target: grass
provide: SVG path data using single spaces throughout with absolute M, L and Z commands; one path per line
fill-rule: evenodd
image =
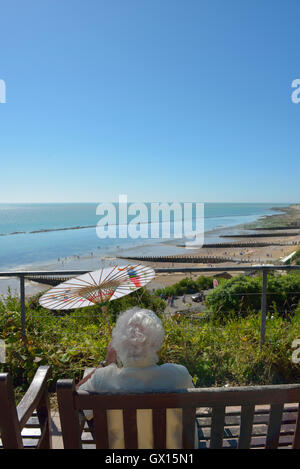
M 252 313 L 246 318 L 233 318 L 222 324 L 212 320 L 208 320 L 199 324 L 184 318 L 178 321 L 165 321 L 166 339 L 161 354 L 162 361 L 172 361 L 181 363 L 187 367 L 194 380 L 195 386 L 208 386 L 272 384 L 300 382 L 300 366 L 293 363 L 291 359 L 293 351 L 292 346 L 293 339 L 300 337 L 300 318 L 298 314 L 288 321 L 278 316 L 268 317 L 267 321 L 265 343 L 263 347 L 259 346 L 260 336 L 260 314 Z

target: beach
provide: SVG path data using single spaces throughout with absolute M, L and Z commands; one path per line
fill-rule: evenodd
M 144 261 L 144 264 L 157 268 L 170 267 L 183 268 L 188 266 L 199 267 L 212 267 L 215 265 L 219 267 L 224 267 L 224 273 L 227 266 L 236 264 L 241 266 L 241 273 L 243 270 L 243 266 L 249 266 L 259 264 L 277 264 L 282 263 L 284 259 L 296 251 L 300 242 L 300 229 L 290 228 L 295 225 L 300 226 L 300 205 L 296 204 L 286 208 L 286 213 L 263 218 L 252 224 L 239 226 L 232 229 L 232 238 L 229 240 L 232 244 L 241 242 L 241 238 L 233 236 L 237 232 L 239 237 L 243 231 L 243 235 L 248 236 L 243 239 L 243 243 L 269 243 L 265 246 L 237 247 L 203 247 L 192 251 L 188 248 L 186 255 L 192 257 L 207 257 L 205 256 L 227 257 L 234 258 L 236 262 L 227 262 L 215 264 L 211 263 L 207 264 L 201 263 L 186 263 L 174 262 L 179 255 L 174 256 L 173 262 L 154 262 Z M 157 274 L 156 279 L 152 283 L 155 288 L 170 285 L 184 278 L 187 274 L 176 273 L 172 274 Z M 269 228 L 274 226 L 283 228 L 276 230 L 276 237 L 260 236 L 259 239 L 250 235 L 253 233 L 258 233 L 266 235 L 272 233 Z M 286 233 L 287 226 L 289 229 L 289 235 L 285 236 L 279 233 Z M 191 278 L 195 278 L 200 274 L 188 274 Z M 204 275 L 212 275 L 212 272 L 202 274 Z M 224 241 L 229 242 L 228 237 Z M 237 272 L 231 275 L 237 275 Z M 255 230 L 259 227 L 259 231 Z
M 274 214 L 262 218 L 251 224 L 228 227 L 220 232 L 218 247 L 210 247 L 206 244 L 203 248 L 187 249 L 179 244 L 164 242 L 158 244 L 133 247 L 113 250 L 105 253 L 95 251 L 80 256 L 76 255 L 63 257 L 48 263 L 37 263 L 20 266 L 13 271 L 39 271 L 96 270 L 102 267 L 110 267 L 117 264 L 122 265 L 130 263 L 142 263 L 155 269 L 171 267 L 184 268 L 189 266 L 198 267 L 225 267 L 231 265 L 240 265 L 243 272 L 243 266 L 262 264 L 277 264 L 295 251 L 300 240 L 300 230 L 294 227 L 300 224 L 300 205 L 292 205 L 285 208 L 285 214 L 281 208 L 279 214 Z M 187 275 L 183 273 L 172 273 L 166 274 L 158 273 L 148 288 L 153 290 L 179 281 Z M 0 294 L 6 294 L 9 286 L 14 294 L 19 294 L 19 280 L 15 278 L 2 278 L 0 282 Z M 25 280 L 27 297 L 48 289 L 47 285 Z M 204 263 L 201 259 L 207 257 L 217 257 L 232 260 L 216 263 L 212 262 Z M 155 261 L 144 260 L 140 262 L 129 258 L 139 255 L 142 259 L 151 255 L 155 256 Z M 199 262 L 178 262 L 183 256 L 189 258 L 200 258 Z M 162 253 L 171 259 L 167 262 L 160 262 L 159 257 Z M 193 278 L 200 274 L 187 274 Z M 276 226 L 276 230 L 269 229 Z M 241 244 L 246 245 L 252 245 L 240 247 Z M 259 238 L 253 236 L 259 234 Z

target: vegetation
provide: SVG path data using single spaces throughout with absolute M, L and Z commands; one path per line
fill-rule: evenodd
M 73 377 L 78 380 L 86 367 L 96 365 L 105 358 L 106 350 L 109 340 L 109 331 L 105 317 L 99 304 L 88 308 L 80 308 L 68 313 L 60 311 L 55 312 L 44 309 L 39 304 L 38 299 L 39 295 L 32 298 L 26 305 L 26 326 L 27 344 L 23 343 L 21 335 L 21 324 L 20 303 L 18 299 L 10 295 L 5 299 L 0 300 L 0 339 L 4 339 L 6 346 L 6 363 L 0 365 L 0 371 L 9 371 L 13 377 L 14 385 L 23 389 L 27 387 L 39 365 L 47 364 L 52 366 L 52 382 L 54 391 L 54 383 L 60 378 Z M 152 310 L 159 314 L 165 307 L 164 301 L 150 293 L 145 289 L 140 289 L 132 294 L 107 304 L 107 312 L 110 324 L 113 325 L 118 313 L 131 307 L 138 305 Z
M 213 288 L 213 277 L 200 276 L 195 280 L 189 278 L 185 278 L 176 283 L 172 285 L 155 291 L 155 295 L 159 296 L 165 299 L 172 295 L 176 296 L 180 296 L 184 294 L 189 294 L 199 292 L 203 290 L 207 290 Z
M 300 337 L 300 309 L 298 309 L 292 319 L 286 320 L 275 314 L 272 319 L 269 314 L 266 326 L 265 346 L 259 347 L 260 334 L 260 315 L 256 313 L 249 314 L 247 318 L 236 318 L 230 319 L 224 324 L 212 319 L 200 323 L 181 317 L 178 321 L 170 320 L 164 321 L 166 333 L 166 338 L 161 354 L 161 362 L 176 362 L 185 365 L 193 377 L 195 385 L 201 387 L 210 386 L 270 384 L 300 382 L 300 365 L 294 364 L 291 359 L 293 351 L 292 346 L 293 340 Z
M 244 276 L 241 275 L 224 282 L 206 296 L 206 303 L 214 316 L 225 321 L 230 317 L 246 317 L 253 311 L 259 311 L 261 304 L 261 299 L 262 281 L 261 276 L 254 277 Z M 270 313 L 277 313 L 283 317 L 285 317 L 293 313 L 298 306 L 300 287 L 300 275 L 296 273 L 290 273 L 286 275 L 274 274 L 268 274 L 267 295 L 267 307 Z
M 260 332 L 260 313 L 250 310 L 250 303 L 245 315 L 233 293 L 240 291 L 256 292 L 261 282 L 259 278 L 240 277 L 222 282 L 209 296 L 209 304 L 212 311 L 218 312 L 201 321 L 183 315 L 170 318 L 160 315 L 165 307 L 164 301 L 156 294 L 152 294 L 143 288 L 133 294 L 107 304 L 108 315 L 112 326 L 119 312 L 135 305 L 152 309 L 158 313 L 162 318 L 166 334 L 164 343 L 160 353 L 160 363 L 171 362 L 183 364 L 189 369 L 196 386 L 209 386 L 263 384 L 300 382 L 300 366 L 291 362 L 293 340 L 300 337 L 300 307 L 296 307 L 292 315 L 284 316 L 272 305 L 272 318 L 269 310 L 266 327 L 265 345 L 261 348 L 259 344 Z M 94 366 L 104 359 L 109 338 L 108 327 L 100 306 L 78 309 L 70 313 L 52 312 L 40 307 L 37 297 L 32 298 L 26 306 L 26 321 L 27 345 L 22 342 L 21 333 L 20 304 L 17 298 L 10 296 L 0 302 L 0 338 L 5 340 L 7 348 L 7 362 L 0 365 L 0 371 L 9 371 L 13 378 L 14 386 L 22 390 L 26 389 L 38 366 L 45 364 L 52 365 L 52 378 L 51 391 L 54 391 L 57 379 L 67 377 L 81 378 L 85 367 Z M 293 284 L 296 289 L 298 279 L 288 274 L 285 279 L 274 276 L 269 283 L 270 288 L 281 286 L 285 292 L 288 285 L 291 291 Z M 226 308 L 236 313 L 228 316 L 220 310 L 220 305 L 225 301 Z M 189 288 L 193 285 L 188 280 L 180 285 Z
M 272 210 L 282 212 L 280 213 L 271 215 L 260 219 L 250 223 L 245 224 L 242 226 L 246 229 L 251 229 L 262 228 L 266 229 L 276 227 L 283 227 L 281 228 L 289 227 L 293 227 L 298 228 L 300 224 L 300 204 L 291 204 L 286 207 L 273 207 Z
M 300 249 L 298 249 L 295 254 L 288 262 L 289 264 L 300 265 Z

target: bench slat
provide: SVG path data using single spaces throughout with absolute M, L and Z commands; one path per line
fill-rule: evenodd
M 154 449 L 166 449 L 166 409 L 153 409 L 152 414 L 153 427 Z
M 293 449 L 300 449 L 300 402 L 298 405 L 298 414 L 296 424 L 294 437 L 293 442 Z
M 284 407 L 284 414 L 290 415 L 295 414 L 297 417 L 298 409 L 298 404 L 294 404 L 294 405 L 289 404 Z M 240 406 L 235 408 L 226 407 L 226 417 L 236 416 L 240 416 L 241 410 Z M 265 406 L 263 407 L 259 406 L 255 406 L 255 415 L 269 415 L 270 411 L 270 409 Z M 196 417 L 199 418 L 206 418 L 211 417 L 211 410 L 209 411 L 202 411 L 198 408 L 196 411 Z M 230 409 L 232 410 L 227 410 Z
M 182 443 L 183 449 L 194 449 L 195 447 L 195 423 L 196 421 L 195 416 L 196 412 L 195 408 L 186 408 L 182 410 Z
M 254 414 L 253 425 L 263 424 L 268 425 L 269 421 L 269 410 L 268 413 L 261 415 Z M 235 426 L 240 424 L 240 414 L 233 416 L 228 417 L 226 413 L 225 418 L 225 426 L 229 427 L 231 426 Z M 295 426 L 297 418 L 297 414 L 295 413 L 291 414 L 287 414 L 283 413 L 282 420 L 282 425 L 288 424 L 292 424 Z M 203 427 L 211 427 L 211 417 L 203 418 L 205 417 L 197 417 L 199 424 Z
M 108 449 L 109 447 L 108 431 L 107 418 L 107 414 L 105 410 L 94 410 L 93 417 L 94 415 L 94 431 L 96 443 L 96 448 L 99 449 Z
M 225 406 L 215 406 L 212 410 L 211 434 L 210 444 L 210 448 L 215 449 L 223 448 L 222 447 L 223 441 L 223 437 L 225 418 Z
M 266 449 L 275 449 L 278 447 L 280 431 L 283 409 L 283 404 L 277 404 L 275 405 L 271 405 L 269 420 L 268 430 L 266 440 Z
M 247 405 L 242 406 L 241 416 L 240 433 L 238 447 L 240 449 L 247 449 L 249 446 L 251 439 L 253 423 L 255 407 L 255 405 L 251 404 Z
M 125 448 L 128 449 L 137 449 L 138 447 L 137 425 L 137 421 L 136 410 L 134 409 L 123 409 L 123 418 L 124 432 Z

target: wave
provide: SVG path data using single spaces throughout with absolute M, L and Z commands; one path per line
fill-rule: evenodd
M 87 226 L 82 226 L 66 227 L 60 228 L 44 229 L 29 231 L 20 231 L 8 233 L 0 233 L 0 236 L 6 236 L 20 234 L 29 234 L 44 233 L 58 231 L 74 230 L 79 229 L 95 228 L 98 225 L 89 225 Z
M 61 231 L 74 230 L 95 228 L 99 225 L 79 225 L 77 226 L 66 227 L 56 228 L 48 228 L 40 229 L 29 231 L 15 231 L 7 233 L 0 233 L 0 236 L 6 236 L 24 234 L 33 234 L 54 232 Z M 219 219 L 233 219 L 245 218 L 248 214 L 230 214 L 226 215 L 213 215 L 203 216 L 204 220 Z M 138 222 L 138 224 L 149 224 L 149 225 L 157 223 L 161 224 L 170 221 L 168 218 L 167 220 L 151 221 L 148 220 L 144 221 Z M 189 221 L 195 222 L 201 218 L 196 217 L 188 220 L 184 220 L 184 217 L 181 219 L 170 220 L 172 224 L 180 222 Z M 251 216 L 263 218 L 269 215 L 256 213 L 249 216 Z M 270 210 L 277 210 L 281 211 L 283 209 L 280 207 L 275 207 Z M 117 223 L 113 223 L 108 226 L 122 226 Z M 127 221 L 129 222 L 134 220 L 135 216 L 132 216 L 132 219 Z M 226 223 L 225 225 L 221 225 L 221 227 L 226 227 L 227 225 Z

